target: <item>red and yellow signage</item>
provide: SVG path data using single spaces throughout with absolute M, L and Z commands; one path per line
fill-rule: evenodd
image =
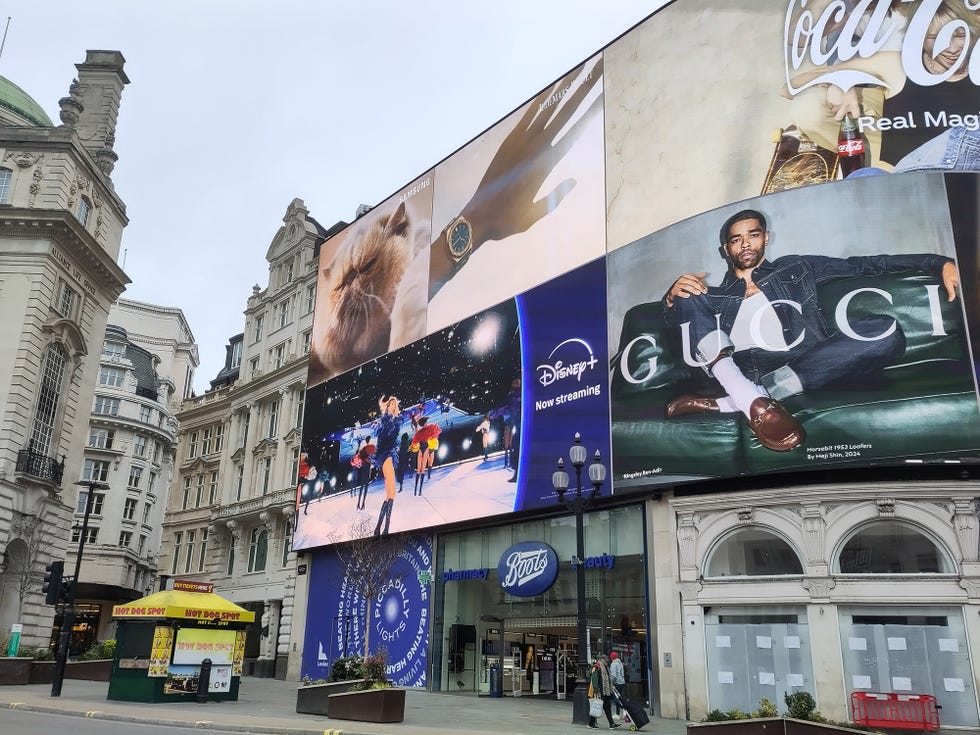
M 241 607 L 213 593 L 181 591 L 174 589 L 156 593 L 124 605 L 113 606 L 113 618 L 171 618 L 212 622 L 216 621 L 233 622 L 254 622 L 254 613 Z

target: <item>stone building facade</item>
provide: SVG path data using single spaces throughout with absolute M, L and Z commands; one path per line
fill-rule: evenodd
M 45 564 L 65 555 L 75 498 L 71 483 L 80 476 L 94 386 L 99 370 L 99 354 L 110 308 L 129 282 L 117 261 L 123 229 L 128 222 L 124 203 L 110 179 L 117 157 L 113 149 L 122 90 L 128 82 L 122 54 L 116 51 L 88 51 L 66 96 L 59 101 L 61 124 L 55 126 L 36 102 L 8 80 L 0 78 L 0 314 L 0 458 L 0 550 L 3 554 L 0 578 L 0 630 L 21 622 L 24 645 L 47 644 L 53 613 L 39 593 Z

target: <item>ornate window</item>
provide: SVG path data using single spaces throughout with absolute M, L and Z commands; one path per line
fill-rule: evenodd
M 34 418 L 30 446 L 33 451 L 47 456 L 51 445 L 68 356 L 63 346 L 53 342 L 47 349 L 41 367 L 41 378 L 38 393 L 38 400 Z
M 0 168 L 0 204 L 5 204 L 9 202 L 12 177 L 12 170 L 5 168 Z
M 918 529 L 899 521 L 883 520 L 866 525 L 857 530 L 843 546 L 838 559 L 838 572 L 843 574 L 955 574 L 954 564 L 937 544 Z
M 258 526 L 251 530 L 249 545 L 248 572 L 265 571 L 268 546 L 268 533 L 264 527 Z
M 716 545 L 709 555 L 705 567 L 704 578 L 717 578 L 747 576 L 770 576 L 803 575 L 803 568 L 798 556 L 788 543 L 771 532 L 758 528 L 740 528 L 729 534 Z
M 77 218 L 84 228 L 87 226 L 91 210 L 91 202 L 84 196 L 80 198 L 76 214 L 77 214 Z

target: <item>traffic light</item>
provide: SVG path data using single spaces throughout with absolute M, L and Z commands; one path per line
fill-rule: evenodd
M 64 561 L 60 560 L 55 560 L 46 565 L 42 591 L 45 595 L 45 602 L 49 605 L 55 605 L 60 601 L 62 590 L 62 581 L 64 569 Z

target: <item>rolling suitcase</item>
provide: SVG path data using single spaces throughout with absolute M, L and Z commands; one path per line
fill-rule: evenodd
M 631 731 L 635 731 L 649 723 L 649 717 L 644 709 L 627 698 L 617 694 L 617 698 L 624 712 L 622 722 Z

